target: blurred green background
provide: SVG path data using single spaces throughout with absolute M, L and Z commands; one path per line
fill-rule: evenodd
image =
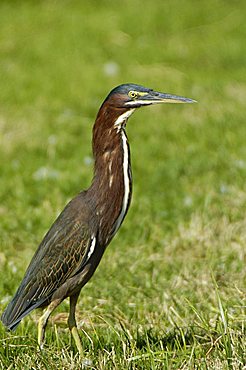
M 68 200 L 90 184 L 93 171 L 91 152 L 91 129 L 100 104 L 111 89 L 121 83 L 133 82 L 162 91 L 186 96 L 198 100 L 196 105 L 171 105 L 150 107 L 137 111 L 128 123 L 127 130 L 131 147 L 134 187 L 132 206 L 122 228 L 108 249 L 94 277 L 81 293 L 79 312 L 84 347 L 92 367 L 97 369 L 228 368 L 238 369 L 245 364 L 245 292 L 246 126 L 245 121 L 246 75 L 245 67 L 246 43 L 246 1 L 139 1 L 1 1 L 0 6 L 0 218 L 0 304 L 3 309 L 19 284 L 29 261 L 42 237 Z M 69 308 L 66 301 L 59 310 L 47 332 L 48 357 L 36 352 L 36 322 L 39 312 L 30 315 L 12 337 L 1 327 L 0 364 L 5 368 L 15 361 L 17 368 L 46 367 L 63 368 L 80 365 L 76 352 L 70 353 L 69 336 L 62 314 Z

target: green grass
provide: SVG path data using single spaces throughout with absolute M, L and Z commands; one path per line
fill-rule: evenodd
M 246 131 L 245 116 L 246 82 L 245 64 L 246 46 L 245 1 L 183 1 L 62 1 L 2 1 L 0 5 L 0 73 L 1 77 L 0 100 L 0 198 L 0 312 L 4 308 L 20 282 L 29 261 L 42 237 L 68 200 L 90 184 L 93 167 L 91 163 L 91 130 L 99 105 L 112 87 L 125 82 L 135 82 L 159 90 L 186 96 L 198 100 L 196 105 L 171 105 L 143 108 L 130 119 L 127 130 L 131 146 L 134 183 L 133 203 L 123 226 L 109 247 L 94 277 L 82 291 L 78 307 L 78 320 L 85 356 L 82 363 L 93 369 L 243 369 L 246 365 L 245 321 L 246 241 Z M 13 334 L 0 327 L 0 367 L 6 369 L 78 369 L 82 366 L 66 325 L 68 302 L 64 302 L 52 317 L 48 326 L 45 352 L 37 351 L 37 322 L 40 312 L 36 311 L 26 318 Z

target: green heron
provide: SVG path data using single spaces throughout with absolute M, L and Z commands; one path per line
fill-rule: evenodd
M 68 325 L 80 354 L 82 354 L 82 348 L 76 324 L 75 311 L 78 298 L 82 288 L 92 276 L 98 265 L 106 248 L 120 227 L 126 215 L 130 204 L 132 191 L 132 181 L 129 146 L 125 130 L 126 123 L 131 114 L 139 107 L 162 103 L 191 103 L 195 101 L 184 97 L 157 92 L 136 84 L 123 84 L 113 89 L 106 98 L 100 108 L 93 129 L 93 135 L 92 146 L 95 163 L 94 168 L 94 176 L 91 186 L 86 190 L 81 192 L 69 202 L 48 231 L 38 248 L 29 265 L 22 281 L 15 295 L 1 316 L 1 320 L 6 327 L 11 330 L 15 329 L 22 319 L 33 310 L 39 307 L 47 307 L 39 320 L 38 329 L 38 343 L 41 349 L 44 342 L 45 330 L 50 314 L 65 298 L 70 297 L 70 310 L 68 320 Z

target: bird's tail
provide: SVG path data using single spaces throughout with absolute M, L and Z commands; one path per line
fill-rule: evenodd
M 19 293 L 19 290 L 18 290 L 12 300 L 8 305 L 4 311 L 1 317 L 1 320 L 4 325 L 5 326 L 10 330 L 15 330 L 16 328 L 19 324 L 21 320 L 33 310 L 38 307 L 42 305 L 42 303 L 47 299 L 40 300 L 37 302 L 31 302 L 27 299 L 23 299 L 23 295 Z
M 8 305 L 4 311 L 1 317 L 1 320 L 4 325 L 10 330 L 14 330 L 18 325 L 23 317 L 31 311 L 25 309 L 28 307 L 23 307 L 22 303 L 20 308 L 20 304 L 17 293 L 12 300 Z

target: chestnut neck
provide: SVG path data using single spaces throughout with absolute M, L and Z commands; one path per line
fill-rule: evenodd
M 92 146 L 95 163 L 94 168 L 94 177 L 91 186 L 88 190 L 90 202 L 97 217 L 99 240 L 103 246 L 103 244 L 107 245 L 110 241 L 120 226 L 128 210 L 130 203 L 132 186 L 131 175 L 130 152 L 126 134 L 124 128 L 127 118 L 120 124 L 116 126 L 117 119 L 127 112 L 128 110 L 124 108 L 112 108 L 103 104 L 98 113 L 93 129 L 93 135 Z

